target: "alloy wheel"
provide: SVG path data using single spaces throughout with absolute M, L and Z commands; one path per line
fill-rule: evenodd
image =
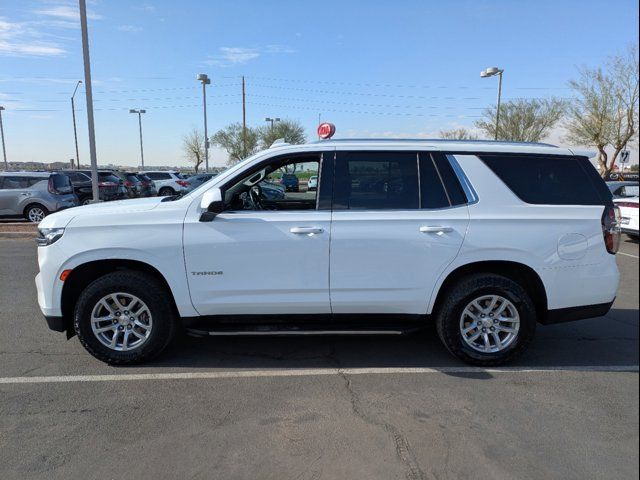
M 509 347 L 516 339 L 520 326 L 520 316 L 515 306 L 507 299 L 498 295 L 484 295 L 469 302 L 462 312 L 460 319 L 460 331 L 463 341 L 474 350 L 484 353 L 497 353 Z

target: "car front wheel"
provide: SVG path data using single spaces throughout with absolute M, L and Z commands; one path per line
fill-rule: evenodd
M 44 219 L 49 213 L 48 209 L 41 205 L 37 204 L 33 204 L 28 206 L 25 210 L 25 217 L 30 221 L 34 223 L 38 223 Z
M 115 365 L 122 365 L 139 363 L 150 359 L 162 352 L 172 340 L 177 330 L 174 310 L 165 288 L 153 276 L 140 272 L 123 270 L 110 273 L 92 282 L 80 295 L 76 304 L 74 315 L 74 329 L 83 347 L 93 356 L 104 362 Z
M 466 363 L 482 366 L 500 365 L 513 361 L 524 352 L 534 337 L 536 326 L 536 311 L 530 296 L 519 284 L 508 278 L 492 274 L 478 274 L 464 278 L 448 292 L 446 298 L 439 307 L 436 316 L 436 327 L 441 340 L 450 352 Z

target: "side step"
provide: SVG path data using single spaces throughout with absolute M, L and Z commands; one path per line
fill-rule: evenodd
M 343 326 L 339 325 L 286 325 L 281 324 L 267 325 L 244 324 L 240 325 L 226 324 L 222 325 L 209 326 L 206 328 L 186 328 L 187 334 L 198 337 L 209 336 L 293 336 L 314 335 L 319 336 L 323 335 L 328 336 L 373 335 L 400 335 L 420 329 L 416 325 L 406 328 L 402 328 L 402 325 L 395 325 L 387 327 L 377 325 L 368 327 L 348 325 Z

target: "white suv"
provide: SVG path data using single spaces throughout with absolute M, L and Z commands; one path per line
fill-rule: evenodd
M 178 172 L 170 171 L 141 171 L 137 173 L 143 174 L 150 178 L 153 182 L 159 196 L 172 196 L 186 191 L 189 184 L 182 178 Z
M 306 145 L 280 146 L 258 153 L 183 196 L 91 205 L 50 215 L 41 222 L 38 251 L 40 272 L 36 278 L 39 305 L 51 329 L 76 334 L 90 354 L 113 365 L 145 361 L 163 350 L 183 326 L 203 334 L 340 334 L 403 333 L 435 322 L 440 337 L 450 352 L 466 362 L 479 365 L 495 365 L 513 360 L 531 343 L 537 323 L 547 324 L 605 315 L 615 299 L 619 278 L 615 257 L 619 238 L 618 216 L 607 187 L 587 158 L 569 150 L 541 144 L 512 144 L 496 142 L 332 140 Z M 268 197 L 261 187 L 286 172 L 318 170 L 318 189 Z

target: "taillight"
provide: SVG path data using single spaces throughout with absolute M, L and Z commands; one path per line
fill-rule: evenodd
M 133 183 L 132 182 L 127 180 L 127 181 L 124 182 L 125 186 L 128 187 L 133 187 Z
M 617 207 L 621 207 L 632 208 L 638 209 L 640 204 L 632 202 L 626 202 L 620 201 L 615 203 Z
M 176 180 L 176 183 L 181 186 L 183 187 L 187 187 L 188 186 L 188 182 L 183 180 Z
M 48 184 L 48 192 L 52 194 L 56 194 L 58 193 L 54 185 L 52 177 L 49 177 Z
M 602 227 L 606 249 L 611 254 L 616 254 L 619 247 L 621 234 L 620 225 L 621 216 L 620 214 L 620 210 L 617 205 L 615 206 L 610 206 L 606 207 L 602 217 Z

